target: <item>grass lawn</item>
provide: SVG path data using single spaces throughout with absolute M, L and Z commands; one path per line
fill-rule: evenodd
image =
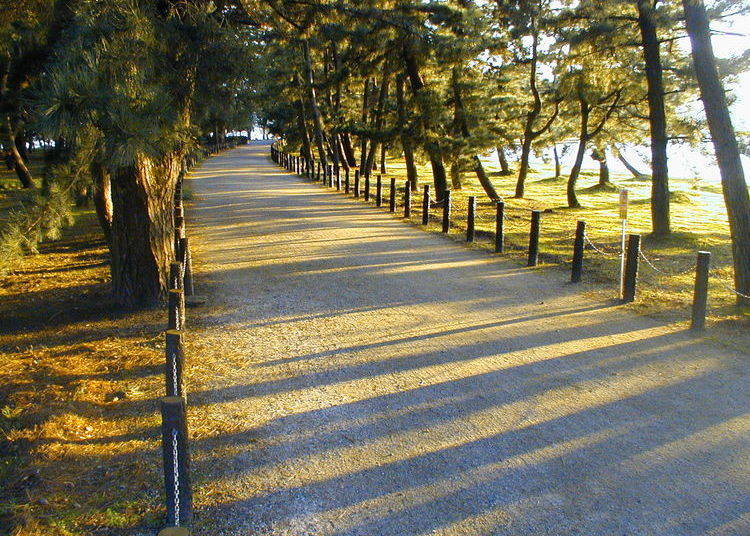
M 712 252 L 708 326 L 715 328 L 711 335 L 722 339 L 744 332 L 750 323 L 750 312 L 737 309 L 731 290 L 733 272 L 728 224 L 720 186 L 690 179 L 671 179 L 670 186 L 673 193 L 671 207 L 672 237 L 658 240 L 651 237 L 650 180 L 635 180 L 632 176 L 612 175 L 611 182 L 630 191 L 628 232 L 642 234 L 642 252 L 662 274 L 641 260 L 639 274 L 639 295 L 634 307 L 641 312 L 677 321 L 688 321 L 693 289 L 696 251 L 705 250 Z M 582 208 L 570 209 L 566 206 L 565 188 L 566 176 L 555 179 L 551 168 L 536 168 L 528 175 L 525 199 L 513 199 L 516 175 L 501 176 L 493 156 L 484 160 L 494 184 L 506 203 L 505 244 L 509 255 L 523 260 L 528 243 L 530 210 L 542 210 L 540 262 L 569 269 L 572 255 L 573 236 L 578 218 L 587 221 L 587 236 L 605 255 L 587 247 L 584 264 L 584 279 L 604 284 L 612 298 L 617 297 L 621 225 L 618 214 L 618 188 L 603 192 L 592 187 L 598 183 L 598 173 L 584 171 L 579 179 L 578 192 Z M 477 196 L 477 243 L 471 247 L 493 248 L 495 207 L 484 193 L 474 174 L 462 173 L 463 188 L 452 193 L 452 234 L 460 241 L 466 228 L 467 197 Z M 389 159 L 383 179 L 386 193 L 390 177 L 396 177 L 401 193 L 406 179 L 405 165 L 401 159 Z M 421 221 L 421 184 L 419 192 L 412 196 L 412 222 Z M 439 230 L 441 214 L 439 209 L 432 210 L 430 230 Z M 419 180 L 431 181 L 431 170 L 427 163 L 419 166 Z

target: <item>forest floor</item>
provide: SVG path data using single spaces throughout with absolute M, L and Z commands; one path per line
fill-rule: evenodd
M 749 533 L 750 435 L 747 347 L 719 345 L 685 331 L 682 321 L 642 316 L 614 303 L 610 284 L 567 285 L 567 273 L 549 266 L 534 269 L 406 224 L 398 218 L 282 172 L 267 159 L 267 146 L 252 145 L 209 159 L 186 182 L 195 197 L 187 211 L 199 292 L 207 304 L 188 311 L 187 383 L 198 535 L 462 535 L 685 534 L 737 535 Z M 15 536 L 153 535 L 163 521 L 158 402 L 163 393 L 163 311 L 117 312 L 109 301 L 106 249 L 88 212 L 59 241 L 47 244 L 0 284 L 0 432 L 6 441 L 0 448 L 0 525 Z

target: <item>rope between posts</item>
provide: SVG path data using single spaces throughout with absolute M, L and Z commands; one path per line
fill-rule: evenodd
M 606 257 L 615 258 L 619 257 L 620 255 L 605 251 L 597 247 L 588 237 L 588 233 L 584 233 L 583 235 L 586 242 L 590 245 L 593 250 Z
M 750 296 L 742 293 L 738 291 L 731 286 L 723 282 L 719 277 L 715 277 L 716 281 L 718 282 L 720 286 L 734 294 L 741 297 L 745 299 L 750 299 Z M 712 271 L 717 269 L 716 265 L 712 261 L 710 266 Z
M 173 384 L 173 388 L 174 396 L 179 396 L 178 389 L 177 363 L 176 357 L 173 353 L 172 358 L 172 362 Z
M 639 254 L 641 258 L 645 261 L 648 266 L 652 268 L 656 272 L 666 276 L 675 276 L 684 275 L 694 270 L 692 267 L 685 270 L 676 272 L 668 272 L 660 269 L 655 266 L 653 262 L 648 259 L 645 255 L 642 250 L 639 249 Z
M 178 432 L 175 427 L 172 431 L 173 468 L 174 488 L 174 504 L 175 526 L 180 526 L 180 494 L 179 481 L 178 452 Z

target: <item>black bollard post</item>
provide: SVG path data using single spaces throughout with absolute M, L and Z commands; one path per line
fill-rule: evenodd
M 183 378 L 184 362 L 184 356 L 182 332 L 178 330 L 166 330 L 166 355 L 165 372 L 166 396 L 183 396 L 184 388 Z
M 625 267 L 623 274 L 622 293 L 621 301 L 624 303 L 634 302 L 637 288 L 637 281 L 641 235 L 633 234 L 628 236 L 628 240 L 626 252 Z
M 467 223 L 466 242 L 474 242 L 475 236 L 475 229 L 476 197 L 471 195 L 468 199 L 467 219 Z
M 581 281 L 584 255 L 585 229 L 586 225 L 585 221 L 579 220 L 577 222 L 574 243 L 574 247 L 572 264 L 571 279 L 571 283 L 577 283 Z
M 443 200 L 443 206 L 442 229 L 442 233 L 448 233 L 450 229 L 451 207 L 451 190 L 446 190 Z
M 185 310 L 184 291 L 177 289 L 168 290 L 168 329 L 179 330 L 184 328 L 185 322 Z
M 181 397 L 162 397 L 161 402 L 162 428 L 162 444 L 164 479 L 166 496 L 167 524 L 174 527 L 188 526 L 192 523 L 193 511 L 190 472 L 190 462 L 185 405 L 185 399 Z
M 396 203 L 396 179 L 392 177 L 390 180 L 389 203 L 389 210 L 391 213 L 395 213 Z
M 692 309 L 691 329 L 697 331 L 705 329 L 705 323 L 707 308 L 708 283 L 709 275 L 711 253 L 706 251 L 699 251 L 697 254 L 696 271 Z
M 533 210 L 531 214 L 531 220 L 527 266 L 536 266 L 538 263 L 538 248 L 540 227 L 541 211 Z
M 354 196 L 355 198 L 359 198 L 360 194 L 360 171 L 357 167 L 357 169 L 355 169 L 354 184 Z
M 404 194 L 404 218 L 411 218 L 411 203 L 412 205 L 411 198 L 412 194 L 407 181 L 407 183 Z
M 496 205 L 496 215 L 495 238 L 495 253 L 502 253 L 504 250 L 504 201 L 498 201 Z
M 369 170 L 365 172 L 364 189 L 364 199 L 365 201 L 369 201 L 370 197 L 370 175 Z
M 376 180 L 376 198 L 375 196 L 376 207 L 381 207 L 382 205 L 382 176 L 378 173 Z
M 422 211 L 422 225 L 428 225 L 429 221 L 430 195 L 430 184 L 425 184 L 423 188 Z

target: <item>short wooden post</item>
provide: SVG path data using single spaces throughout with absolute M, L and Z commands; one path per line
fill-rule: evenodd
M 169 289 L 183 289 L 183 270 L 181 262 L 170 262 L 169 285 Z
M 161 398 L 162 432 L 162 444 L 164 479 L 166 498 L 167 524 L 174 527 L 188 526 L 192 523 L 193 512 L 190 470 L 190 459 L 188 447 L 188 436 L 185 405 L 185 398 L 171 396 Z
M 168 329 L 180 330 L 184 328 L 185 322 L 185 307 L 184 294 L 183 290 L 177 289 L 170 289 L 168 292 Z
M 442 233 L 448 233 L 450 229 L 451 209 L 451 190 L 446 190 L 443 199 L 443 206 L 442 229 Z
M 625 268 L 623 274 L 622 295 L 621 299 L 623 303 L 634 302 L 637 288 L 637 281 L 641 236 L 636 234 L 632 234 L 628 236 L 625 263 Z
M 423 188 L 422 211 L 422 225 L 428 225 L 429 221 L 430 195 L 430 184 L 425 184 Z
M 396 205 L 396 180 L 393 176 L 390 180 L 389 201 L 389 212 L 395 213 Z
M 369 201 L 370 197 L 370 174 L 369 172 L 365 172 L 364 187 L 364 199 L 365 201 Z
M 476 197 L 471 195 L 468 199 L 467 219 L 467 223 L 466 242 L 474 242 L 475 236 L 475 224 L 476 202 Z
M 404 194 L 404 218 L 410 218 L 411 216 L 412 195 L 411 191 L 408 187 L 408 181 L 406 186 Z
M 706 251 L 699 251 L 697 255 L 696 270 L 693 301 L 692 308 L 691 329 L 697 331 L 705 329 L 705 323 L 707 308 L 708 285 L 710 264 L 711 253 Z
M 360 194 L 360 171 L 357 167 L 357 169 L 355 169 L 354 184 L 354 196 L 355 198 L 359 198 Z
M 382 205 L 382 177 L 379 173 L 376 178 L 376 196 L 375 200 L 376 204 L 376 207 L 381 207 Z
M 531 220 L 529 240 L 528 258 L 527 265 L 531 267 L 538 265 L 538 250 L 540 226 L 541 212 L 542 211 L 534 210 L 531 213 Z
M 496 204 L 496 215 L 495 238 L 495 247 L 494 249 L 496 253 L 502 253 L 504 250 L 504 202 L 499 200 Z
M 571 283 L 577 283 L 581 281 L 584 255 L 585 235 L 586 222 L 578 219 L 575 234 L 573 256 L 571 274 Z
M 165 374 L 166 396 L 183 396 L 184 381 L 183 383 L 184 356 L 182 332 L 178 330 L 166 330 L 166 351 Z
M 179 241 L 181 242 L 180 251 L 182 256 L 180 260 L 182 264 L 183 274 L 183 289 L 186 296 L 194 296 L 194 284 L 192 272 L 192 259 L 190 250 L 188 237 L 184 237 Z

